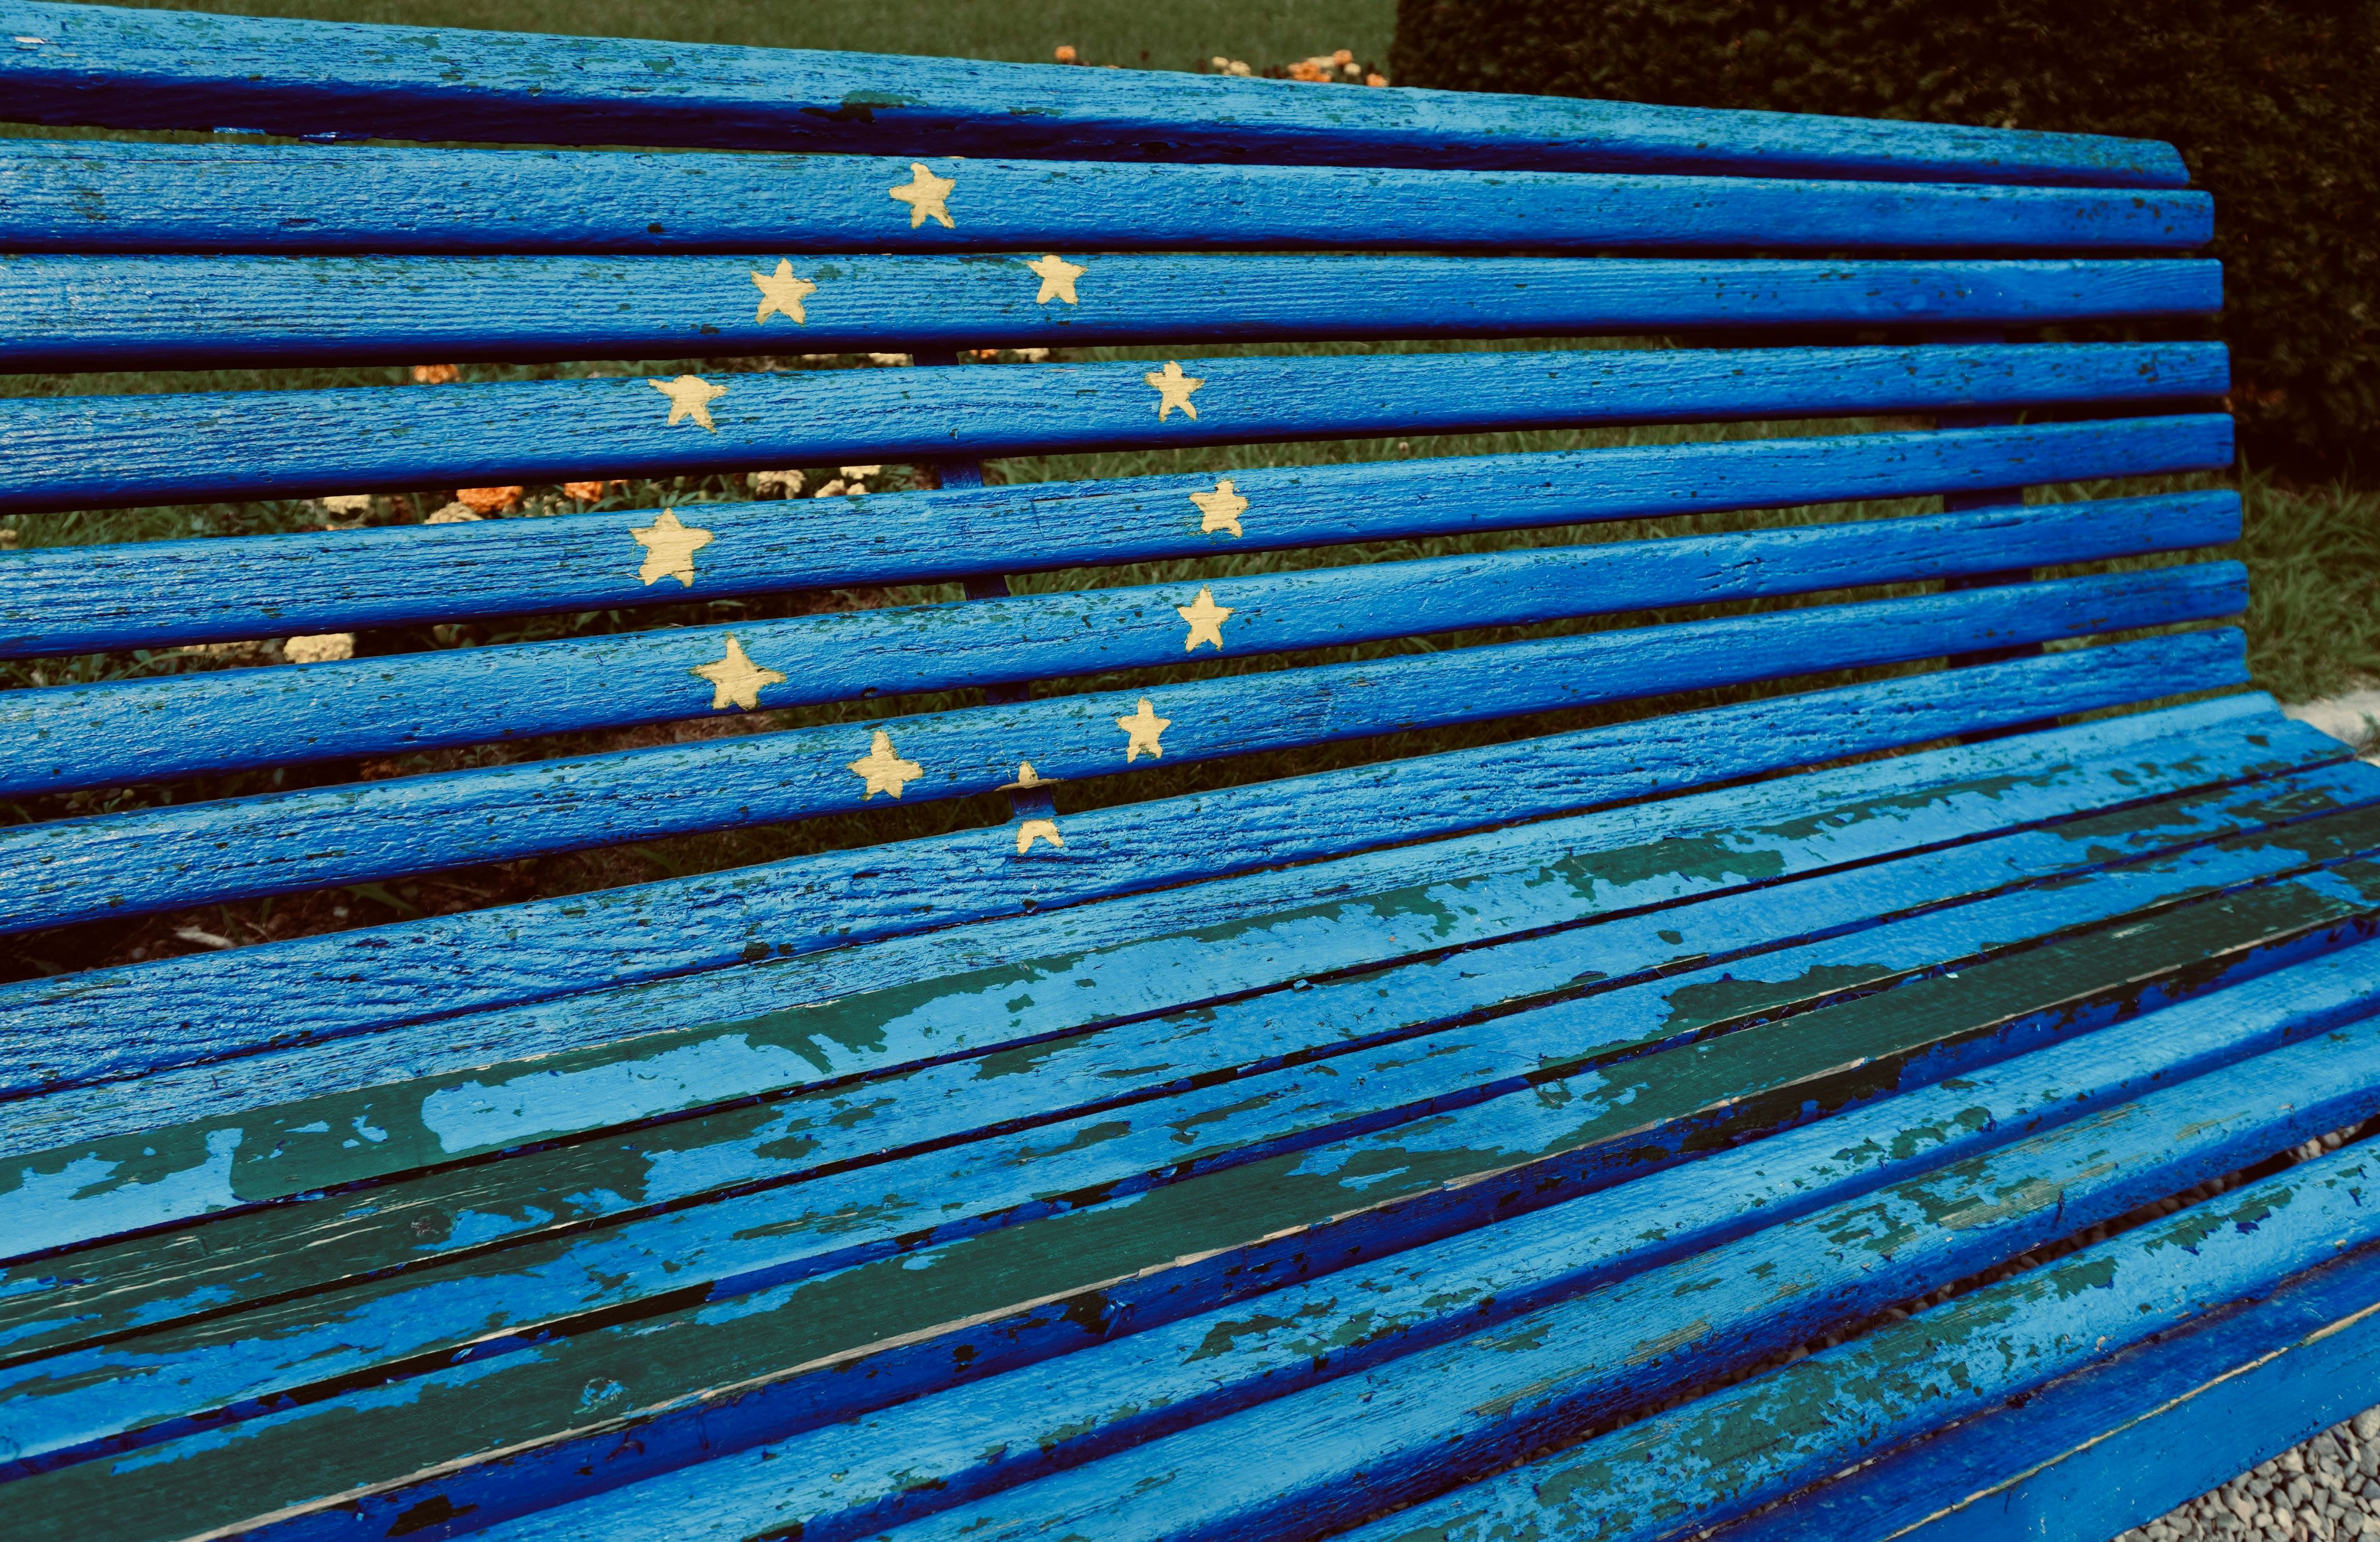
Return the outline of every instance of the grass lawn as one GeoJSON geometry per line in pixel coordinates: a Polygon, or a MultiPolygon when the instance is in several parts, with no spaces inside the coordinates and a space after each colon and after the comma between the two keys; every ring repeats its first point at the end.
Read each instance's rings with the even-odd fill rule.
{"type": "MultiPolygon", "coordinates": [[[[1111,0],[1002,9],[963,1],[800,8],[741,0],[670,12],[600,0],[238,0],[208,8],[381,20],[1043,59],[1062,41],[1101,58],[1181,68],[1219,52],[1262,67],[1342,46],[1368,60],[1386,55],[1390,5],[1197,4],[1128,14],[1111,0]]],[[[1008,820],[1004,798],[907,805],[776,827],[720,832],[28,936],[0,943],[0,979],[191,950],[185,929],[250,941],[712,869],[1008,820]]],[[[2380,497],[2342,488],[2290,491],[2249,475],[2244,556],[2252,566],[2252,660],[2259,683],[2289,700],[2330,692],[2380,665],[2380,497]]],[[[1925,426],[1913,421],[1553,431],[1028,458],[994,464],[993,480],[1035,481],[1351,460],[1925,426]]],[[[1061,791],[1062,812],[1813,686],[1805,680],[1526,721],[1380,738],[1072,783],[1061,791]]],[[[1390,559],[1496,546],[1631,539],[1765,525],[1895,516],[1939,505],[1918,500],[1664,520],[1030,576],[1020,589],[1175,580],[1318,564],[1390,559]]],[[[946,588],[752,599],[366,633],[358,651],[370,655],[957,597],[946,588]]],[[[974,704],[975,693],[758,714],[322,767],[314,780],[382,777],[974,704]]],[[[319,504],[287,502],[20,516],[8,522],[22,548],[311,528],[327,518],[319,504]]],[[[0,376],[0,395],[399,384],[398,368],[89,376],[0,376]]],[[[1050,683],[1044,695],[1646,622],[1641,615],[1050,683]]],[[[268,791],[298,779],[258,773],[0,804],[0,820],[15,822],[268,791]]],[[[0,689],[256,663],[180,652],[0,664],[0,689]]],[[[465,379],[793,367],[792,359],[466,367],[465,379]]],[[[749,498],[740,476],[634,482],[607,502],[622,508],[749,498]]],[[[413,523],[452,495],[448,488],[374,501],[371,523],[413,523]]],[[[2034,490],[2036,499],[2102,496],[2212,482],[2203,478],[2034,490]]],[[[1386,348],[1627,346],[1605,339],[1507,340],[1475,344],[1384,345],[1386,348]]],[[[1222,349],[1071,349],[1069,358],[1190,357],[1222,349]]],[[[551,488],[532,490],[525,517],[574,506],[551,488]]],[[[1367,351],[1346,344],[1245,351],[1367,351]]],[[[805,467],[814,489],[833,467],[805,467]]]]}

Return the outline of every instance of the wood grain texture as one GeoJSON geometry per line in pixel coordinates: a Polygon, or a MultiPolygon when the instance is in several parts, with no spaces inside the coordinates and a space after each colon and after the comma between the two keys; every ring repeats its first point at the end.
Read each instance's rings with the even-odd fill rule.
{"type": "MultiPolygon", "coordinates": [[[[1067,861],[1018,861],[1005,828],[314,938],[0,987],[9,1029],[34,1067],[119,1064],[110,1076],[630,983],[715,970],[1270,868],[1395,846],[1351,864],[1353,892],[1392,888],[1482,870],[1482,848],[1527,835],[1483,834],[1475,846],[1405,844],[1543,815],[1943,736],[1976,723],[2034,722],[2053,707],[2069,711],[2245,683],[2243,641],[2237,632],[2191,634],[1573,733],[1068,817],[1067,861]],[[252,1010],[261,990],[275,1004],[269,1023],[252,1010]]],[[[2102,733],[2126,744],[2179,722],[2228,721],[2240,713],[2237,701],[2048,740],[2053,757],[2102,733]]],[[[1194,887],[1115,915],[1142,935],[1199,924],[1155,925],[1160,913],[1214,919],[1211,892],[1194,887]]],[[[1243,894],[1276,908],[1312,900],[1324,875],[1294,869],[1261,879],[1243,894]]],[[[1708,820],[1695,833],[1718,834],[1767,793],[1671,805],[1665,817],[1708,820]]],[[[1938,762],[1924,759],[1861,769],[1882,785],[1921,786],[1938,762]]],[[[2242,729],[2256,746],[2306,742],[2275,717],[2242,729]]],[[[2021,742],[2009,752],[2025,764],[2040,746],[2021,742]]],[[[1691,891],[1702,879],[1647,876],[1691,891]]]]}
{"type": "Polygon", "coordinates": [[[1075,156],[1101,160],[1254,161],[1626,171],[1663,170],[2012,183],[2178,188],[2188,175],[2173,148],[2155,141],[1925,124],[1406,90],[1313,91],[1272,81],[795,50],[243,18],[13,1],[0,8],[0,71],[10,117],[24,121],[431,140],[776,148],[901,154],[1075,156]]]}
{"type": "Polygon", "coordinates": [[[1143,164],[971,159],[931,168],[957,185],[944,205],[953,223],[913,222],[888,190],[915,181],[908,156],[655,154],[309,145],[301,148],[0,140],[0,243],[14,251],[501,253],[722,251],[922,251],[1278,248],[1634,250],[1757,248],[1766,250],[2177,251],[2203,245],[2212,235],[2212,201],[2204,192],[1570,173],[1536,166],[1488,175],[1360,165],[1143,164]]]}
{"type": "Polygon", "coordinates": [[[734,374],[715,382],[677,376],[678,399],[650,379],[607,378],[419,387],[12,399],[0,403],[0,512],[328,493],[443,485],[485,485],[855,461],[963,459],[1062,451],[1612,423],[1967,410],[1987,407],[2180,402],[2219,395],[2228,386],[2228,354],[2218,343],[1681,349],[1194,359],[1187,410],[1164,399],[1147,362],[734,374]]]}
{"type": "MultiPolygon", "coordinates": [[[[1869,1311],[1980,1259],[1996,1259],[2109,1215],[2228,1154],[2253,1158],[2314,1123],[2296,1117],[2282,1079],[2305,1067],[2306,1113],[2373,1107],[2372,1065],[2376,1030],[2368,1022],[2125,1102],[2085,1096],[2059,1110],[2058,1127],[2017,1140],[2004,1128],[1959,1161],[1937,1146],[1925,1172],[1820,1208],[1807,1188],[1790,1192],[1761,1232],[1663,1266],[1702,1214],[1740,1207],[1706,1186],[1735,1173],[1767,1193],[1809,1143],[1791,1144],[1760,1166],[1723,1160],[1691,1193],[1683,1173],[1667,1173],[1402,1255],[1353,1279],[1330,1275],[1021,1372],[890,1408],[854,1424],[792,1436],[497,1535],[617,1536],[635,1522],[722,1542],[799,1524],[803,1537],[855,1537],[1196,1423],[1205,1428],[971,1508],[1000,1536],[1058,1522],[1101,1536],[1220,1536],[1218,1511],[1238,1501],[1255,1536],[1306,1536],[1363,1507],[1484,1463],[1502,1442],[1546,1431],[1546,1402],[1582,1422],[1669,1390],[1685,1361],[1696,1374],[1753,1361],[1813,1326],[1869,1311]],[[1157,1527],[1132,1512],[1130,1483],[1158,1474],[1180,1509],[1157,1527]],[[1216,1454],[1232,1446],[1297,1452],[1229,1476],[1216,1454]],[[1551,1364],[1569,1369],[1500,1409],[1503,1394],[1551,1364]],[[1298,1424],[1333,1439],[1281,1441],[1298,1424]],[[1107,1503],[1077,1504],[1106,1483],[1107,1503]]],[[[1931,1115],[1955,1129],[2000,1113],[2000,1087],[2038,1074],[2023,1062],[1996,1069],[1957,1107],[1932,1092],[1904,1096],[1904,1121],[1931,1115]]],[[[404,1498],[478,1498],[492,1486],[431,1479],[404,1498]]],[[[1863,1167],[1856,1125],[1827,1155],[1863,1167]]],[[[329,1536],[328,1516],[266,1536],[329,1536]]]]}
{"type": "MultiPolygon", "coordinates": [[[[2281,828],[2361,803],[2375,777],[2311,731],[2265,717],[2278,735],[2197,722],[2164,738],[2070,730],[2013,743],[2004,754],[1929,752],[1878,774],[1858,768],[1795,779],[1764,800],[1712,795],[1644,812],[1583,816],[1436,848],[1293,871],[1333,896],[1318,904],[1250,880],[1201,887],[1173,914],[1113,903],[1028,936],[1014,922],[961,955],[925,939],[826,955],[793,981],[712,980],[693,1016],[676,1025],[625,999],[580,1001],[577,1040],[491,1038],[468,1020],[432,1030],[461,1050],[444,1069],[415,1064],[401,1081],[389,1046],[334,1040],[310,1054],[354,1078],[337,1087],[293,1075],[287,1054],[202,1067],[212,1118],[169,1076],[92,1087],[181,1099],[114,1135],[70,1098],[14,1104],[1,1137],[13,1151],[0,1218],[26,1252],[408,1171],[410,1167],[727,1104],[774,1091],[820,1090],[953,1060],[963,1083],[984,1054],[1022,1052],[1035,1065],[1167,1031],[1130,1025],[1168,1009],[1211,1013],[1239,995],[1451,949],[1451,990],[1503,991],[1501,981],[1469,982],[1468,950],[1512,936],[1559,930],[1551,956],[1584,947],[1594,954],[1547,987],[1575,986],[1589,961],[1603,990],[1657,972],[1859,928],[1928,903],[2202,844],[2244,826],[2281,828]],[[1799,879],[1793,905],[1766,916],[1767,883],[1799,879]],[[1563,929],[1618,911],[1639,917],[1582,935],[1563,929]],[[1062,1051],[1058,1037],[1105,1026],[1107,1036],[1062,1051]],[[64,1149],[39,1152],[40,1130],[79,1135],[64,1149]],[[2155,804],[2079,820],[2076,814],[2131,800],[2155,804]],[[915,955],[893,974],[884,954],[915,955]],[[1645,865],[1658,852],[1679,871],[1645,865]]],[[[171,1042],[77,1062],[24,1039],[9,1046],[64,1085],[174,1064],[171,1042]]],[[[1121,1050],[1122,1062],[1161,1086],[1215,1052],[1196,1032],[1167,1050],[1121,1050]]],[[[1124,1091],[1100,1075],[1086,1109],[1124,1091]]],[[[1339,986],[1298,990],[1301,1007],[1316,1006],[1339,986]]],[[[1346,1048],[1393,1030],[1349,1028],[1346,1048]]],[[[215,1038],[215,1057],[254,1048],[215,1038]]]]}
{"type": "MultiPolygon", "coordinates": [[[[736,650],[786,677],[758,693],[762,707],[847,700],[1165,664],[1184,657],[1184,612],[1208,602],[1231,613],[1218,626],[1233,657],[1437,632],[1950,577],[2016,560],[2047,565],[2225,543],[2237,537],[2237,497],[2210,494],[1374,565],[1238,579],[1009,599],[383,659],[14,693],[0,716],[39,760],[0,754],[0,792],[94,785],[687,717],[718,704],[710,679],[693,673],[736,650]]],[[[1961,637],[2013,625],[2043,637],[2231,613],[2240,607],[2232,573],[2178,569],[2179,577],[2067,580],[1995,600],[1886,601],[1520,644],[1221,678],[457,772],[23,827],[0,838],[0,929],[259,892],[862,807],[882,794],[907,803],[1000,789],[1030,759],[1042,777],[1076,778],[1196,759],[1954,650],[1923,635],[1929,621],[1961,637]],[[1145,698],[1167,724],[1155,757],[1119,725],[1145,698]],[[897,783],[867,775],[878,734],[907,760],[897,783]],[[1529,676],[1483,695],[1478,683],[1508,668],[1529,676]],[[1777,647],[1748,650],[1755,627],[1777,647]]]]}
{"type": "Polygon", "coordinates": [[[536,611],[638,606],[699,594],[734,595],[1089,565],[1756,507],[1940,493],[1983,498],[1993,489],[2229,467],[2233,455],[2230,419],[2202,414],[2017,427],[1730,442],[1242,470],[1230,479],[1250,506],[1231,529],[1209,529],[1193,494],[1213,494],[1218,478],[1166,476],[860,495],[838,506],[848,517],[801,518],[783,504],[707,504],[687,518],[714,538],[697,553],[693,582],[640,578],[644,551],[628,532],[653,525],[657,510],[565,515],[546,518],[21,551],[0,580],[0,656],[28,656],[346,630],[536,611]]]}
{"type": "Polygon", "coordinates": [[[2036,325],[2216,313],[2221,307],[2221,264],[2210,261],[1818,261],[1278,254],[1085,256],[1047,283],[1026,255],[986,258],[831,254],[792,262],[773,250],[709,257],[479,257],[20,256],[0,266],[0,306],[26,320],[0,339],[0,369],[64,370],[221,368],[239,364],[480,359],[664,358],[748,356],[791,346],[815,350],[1214,341],[1667,334],[1711,329],[2036,325]],[[777,284],[791,310],[771,300],[761,280],[777,284]]]}
{"type": "Polygon", "coordinates": [[[2380,1235],[2380,1213],[2353,1196],[2371,1182],[2372,1153],[2352,1147],[2119,1237],[1687,1407],[1524,1466],[1350,1534],[1367,1542],[1465,1542],[1532,1522],[1562,1535],[1612,1538],[1666,1536],[1680,1523],[1723,1519],[1863,1457],[1880,1439],[1905,1439],[1979,1412],[2240,1299],[2263,1293],[2380,1235]]]}

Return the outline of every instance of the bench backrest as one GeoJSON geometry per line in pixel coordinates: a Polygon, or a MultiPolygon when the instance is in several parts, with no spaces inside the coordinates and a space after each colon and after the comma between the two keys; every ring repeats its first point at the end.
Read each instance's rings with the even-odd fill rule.
{"type": "Polygon", "coordinates": [[[22,373],[662,358],[668,366],[451,384],[12,394],[0,402],[0,507],[28,537],[0,567],[0,788],[25,817],[0,833],[0,928],[20,932],[634,842],[1008,794],[1011,818],[756,866],[0,987],[18,1090],[121,1078],[321,1037],[498,1009],[1360,851],[2244,682],[2237,632],[2169,629],[2242,609],[2240,567],[2163,559],[2237,536],[2235,494],[2179,491],[2025,504],[2022,488],[2218,470],[2231,459],[2224,349],[2157,331],[2218,309],[2208,208],[2168,147],[2084,137],[925,60],[354,27],[19,3],[0,5],[0,113],[28,123],[689,151],[0,140],[0,364],[22,373]],[[596,487],[554,516],[74,546],[41,539],[59,513],[511,485],[596,487]],[[921,467],[917,490],[838,498],[613,506],[607,480],[891,463],[921,467]],[[1313,773],[1061,807],[1049,785],[1366,739],[1375,750],[1313,773]],[[481,642],[264,667],[211,668],[206,644],[471,624],[481,642]],[[986,459],[1227,445],[1198,473],[985,481],[986,459]],[[1498,452],[1495,434],[1670,423],[1694,427],[1605,447],[1498,452]],[[1738,511],[1940,497],[1943,510],[1829,523],[1751,520],[1738,511]],[[905,602],[822,611],[818,591],[935,584],[905,602]],[[960,363],[956,349],[1085,349],[1060,362],[960,363]],[[1345,442],[1325,464],[1269,464],[1267,442],[1345,442]],[[908,358],[880,368],[776,368],[792,353],[908,358]],[[421,772],[403,758],[477,747],[478,763],[421,772]],[[1645,539],[1598,539],[1597,525],[1678,518],[1645,539]],[[1797,422],[1788,433],[1720,434],[1727,421],[1797,422]],[[808,711],[745,733],[750,712],[808,711]]]}

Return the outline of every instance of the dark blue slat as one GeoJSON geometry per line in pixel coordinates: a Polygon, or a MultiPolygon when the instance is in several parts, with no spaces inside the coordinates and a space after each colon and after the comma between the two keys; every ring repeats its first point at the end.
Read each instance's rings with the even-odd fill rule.
{"type": "Polygon", "coordinates": [[[2188,174],[2172,147],[2152,141],[1924,124],[1433,91],[1306,87],[1260,80],[702,44],[254,18],[11,0],[0,8],[0,111],[25,121],[514,142],[638,143],[949,155],[1065,155],[1101,160],[1263,161],[1623,171],[1678,170],[1985,182],[2155,187],[2182,185],[2188,174]]]}
{"type": "Polygon", "coordinates": [[[0,571],[0,656],[25,656],[325,632],[527,612],[631,606],[705,596],[972,577],[978,575],[1755,507],[1944,492],[1991,502],[1983,490],[2229,467],[2232,420],[2217,414],[2022,427],[1731,442],[1243,470],[1230,478],[1170,476],[869,495],[826,506],[843,517],[801,517],[811,510],[775,502],[681,508],[683,522],[713,537],[693,555],[690,582],[641,576],[647,552],[633,533],[654,526],[653,509],[463,524],[24,551],[0,571]],[[1214,529],[1195,496],[1217,495],[1224,480],[1248,506],[1214,529]]]}
{"type": "Polygon", "coordinates": [[[485,485],[866,460],[940,460],[1075,450],[1591,424],[1940,411],[2022,406],[2119,406],[2215,397],[2228,387],[2228,354],[2219,343],[1718,349],[1655,349],[1218,358],[1099,364],[735,374],[419,387],[20,399],[0,403],[0,512],[453,485],[485,485]]]}
{"type": "Polygon", "coordinates": [[[2221,308],[2221,264],[2205,261],[1856,262],[1256,254],[1215,255],[1085,254],[1072,242],[1077,259],[836,255],[791,260],[772,250],[711,257],[335,258],[28,256],[0,263],[0,310],[18,320],[0,340],[0,370],[130,370],[312,361],[732,357],[783,348],[946,348],[962,346],[1606,334],[1761,327],[2006,326],[2211,313],[2221,308]]]}
{"type": "Polygon", "coordinates": [[[1643,250],[1706,249],[2078,251],[2189,249],[2212,237],[2212,204],[2205,193],[1560,173],[1539,168],[1498,174],[1307,165],[1135,165],[938,159],[929,170],[953,185],[937,217],[917,222],[889,190],[917,182],[909,158],[147,144],[0,140],[0,251],[541,252],[1104,250],[1120,249],[1278,248],[1643,250]]]}

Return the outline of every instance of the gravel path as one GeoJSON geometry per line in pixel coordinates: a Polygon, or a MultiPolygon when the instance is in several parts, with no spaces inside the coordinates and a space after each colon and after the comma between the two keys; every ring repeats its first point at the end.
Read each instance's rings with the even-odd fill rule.
{"type": "Polygon", "coordinates": [[[2117,1542],[2199,1542],[2203,1539],[2274,1538],[2308,1542],[2380,1536],[2380,1407],[2336,1427],[2151,1523],[2122,1534],[2117,1542]]]}

